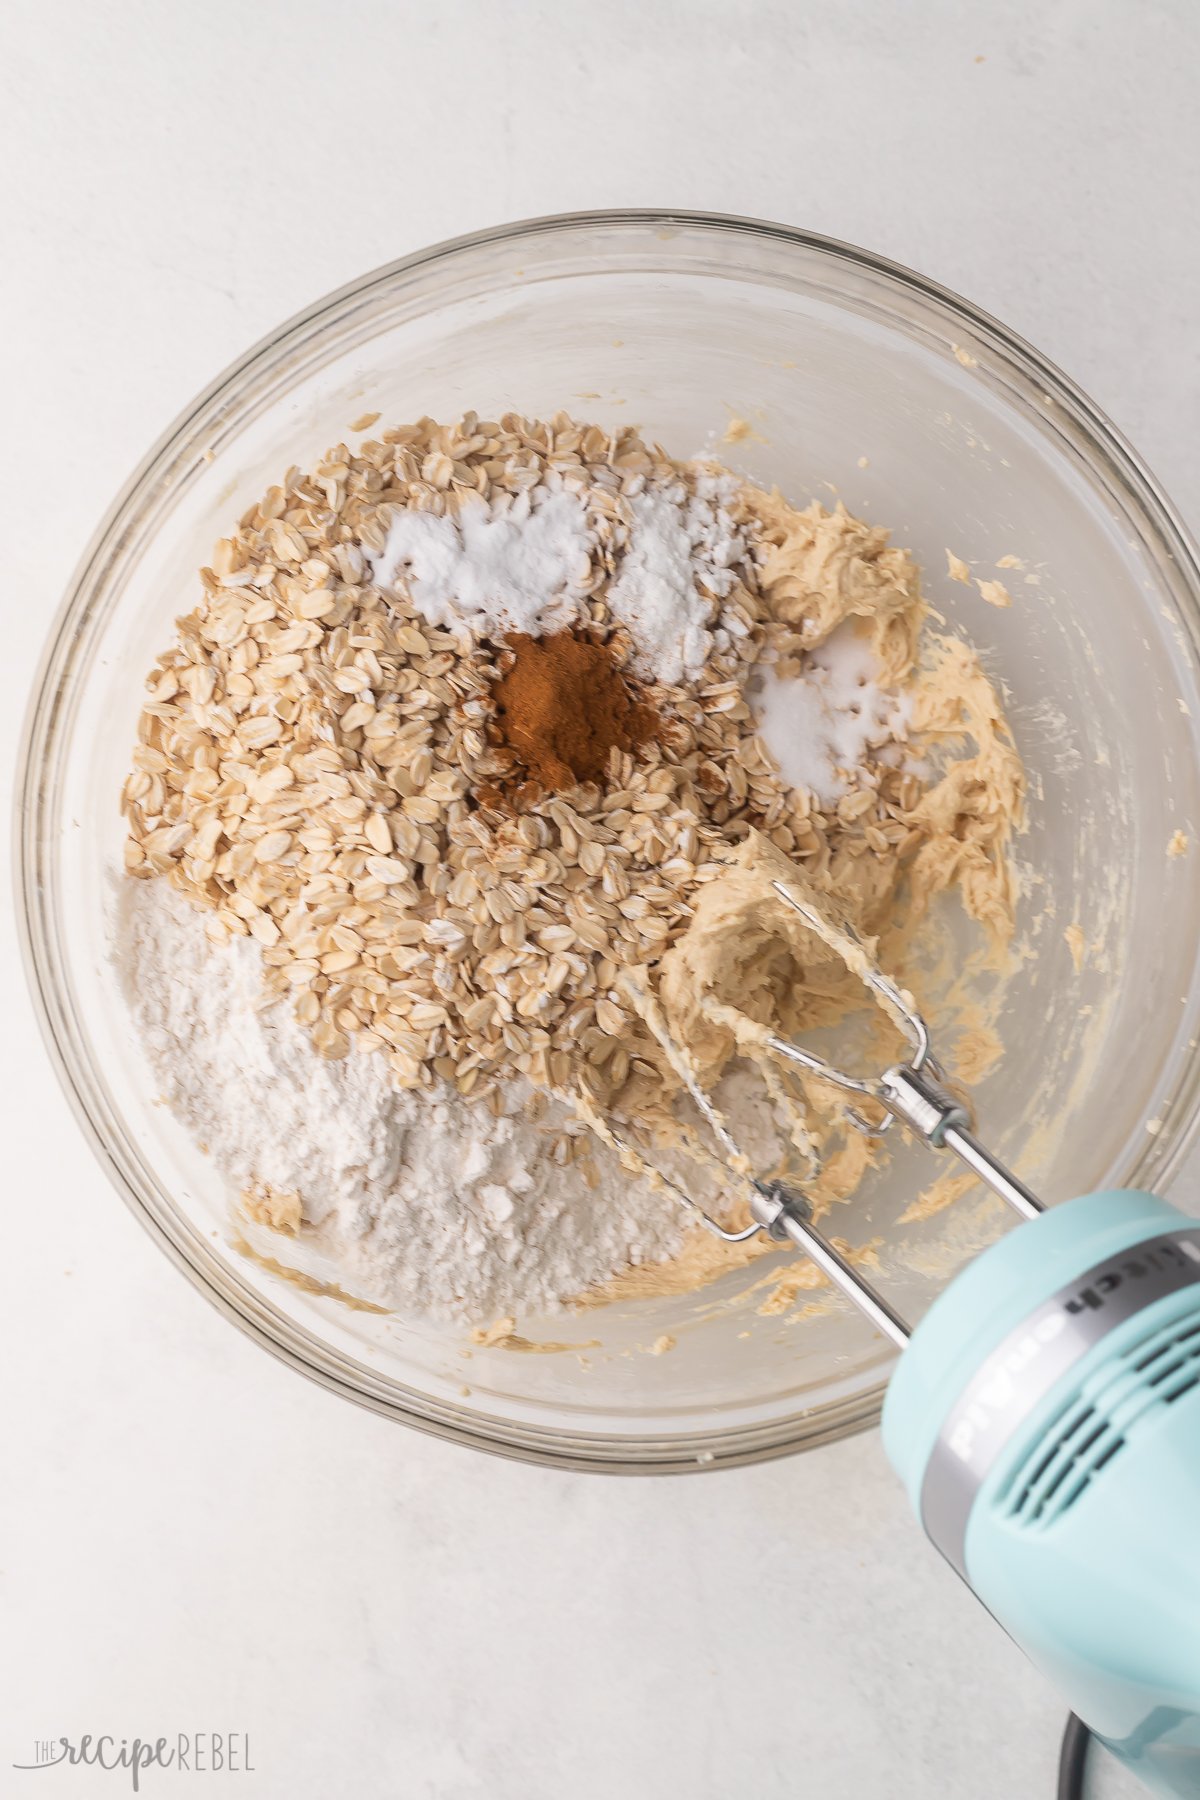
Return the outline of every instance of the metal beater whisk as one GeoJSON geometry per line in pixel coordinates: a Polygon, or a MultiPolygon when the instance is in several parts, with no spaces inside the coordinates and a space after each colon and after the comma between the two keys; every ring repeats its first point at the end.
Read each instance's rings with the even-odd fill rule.
{"type": "MultiPolygon", "coordinates": [[[[908,1037],[909,1057],[875,1077],[860,1078],[781,1038],[768,1038],[770,1053],[848,1092],[857,1128],[873,1134],[897,1119],[926,1143],[952,1151],[1025,1221],[963,1269],[910,1336],[908,1325],[817,1229],[799,1192],[754,1178],[718,1110],[694,1076],[685,1079],[696,1104],[749,1189],[752,1224],[745,1233],[728,1232],[678,1187],[676,1191],[718,1237],[736,1239],[760,1230],[803,1250],[901,1352],[889,1377],[882,1417],[882,1441],[929,1538],[1029,1658],[1062,1686],[1073,1710],[1154,1793],[1192,1800],[1200,1794],[1200,1292],[1200,1223],[1150,1193],[1131,1190],[1083,1193],[1048,1211],[982,1148],[969,1131],[967,1112],[941,1083],[925,1025],[910,1001],[867,960],[861,945],[800,901],[784,879],[773,888],[865,983],[908,1037]]],[[[666,1051],[682,1077],[688,1061],[668,1038],[666,1051]]]]}
{"type": "MultiPolygon", "coordinates": [[[[909,1058],[876,1076],[856,1077],[793,1043],[772,1035],[765,1040],[771,1052],[848,1092],[883,1108],[883,1119],[873,1123],[855,1106],[846,1108],[851,1124],[866,1135],[879,1136],[898,1119],[933,1149],[949,1149],[1017,1213],[1027,1220],[1044,1211],[1042,1202],[984,1148],[970,1132],[968,1111],[941,1085],[927,1025],[906,996],[873,965],[856,972],[903,1027],[911,1047],[909,1058]]],[[[673,1181],[666,1182],[709,1231],[727,1242],[742,1242],[762,1232],[776,1241],[791,1239],[892,1342],[903,1348],[910,1335],[910,1326],[811,1221],[811,1210],[802,1194],[786,1186],[745,1175],[753,1224],[736,1232],[723,1226],[673,1181]]],[[[675,1063],[690,1095],[738,1172],[747,1168],[747,1160],[711,1099],[698,1082],[687,1057],[680,1054],[675,1063]]],[[[820,934],[820,917],[781,881],[772,882],[777,895],[820,934]]]]}

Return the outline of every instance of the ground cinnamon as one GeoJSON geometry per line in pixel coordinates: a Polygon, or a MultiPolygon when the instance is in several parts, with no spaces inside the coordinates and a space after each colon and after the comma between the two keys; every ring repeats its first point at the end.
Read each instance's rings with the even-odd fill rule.
{"type": "Polygon", "coordinates": [[[659,714],[626,675],[606,644],[565,630],[539,639],[517,632],[505,638],[513,660],[493,688],[493,739],[510,751],[524,781],[550,792],[603,779],[611,750],[634,751],[660,735],[659,714]]]}

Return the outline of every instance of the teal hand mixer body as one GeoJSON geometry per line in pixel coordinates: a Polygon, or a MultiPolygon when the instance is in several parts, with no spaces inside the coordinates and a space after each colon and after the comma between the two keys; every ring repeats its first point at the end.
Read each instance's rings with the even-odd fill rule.
{"type": "MultiPolygon", "coordinates": [[[[1097,1737],[1155,1793],[1200,1796],[1200,1223],[1146,1192],[1093,1192],[1048,1210],[972,1136],[966,1111],[940,1082],[927,1031],[910,1000],[874,968],[856,959],[855,968],[911,1040],[910,1058],[877,1078],[859,1079],[783,1039],[769,1039],[770,1050],[854,1094],[853,1121],[874,1134],[897,1118],[925,1143],[956,1154],[1025,1220],[957,1276],[914,1331],[813,1224],[802,1196],[779,1185],[750,1181],[751,1227],[734,1233],[701,1211],[702,1223],[722,1237],[741,1238],[757,1230],[800,1247],[901,1351],[882,1413],[884,1446],[930,1539],[1097,1737]],[[874,1102],[875,1123],[862,1116],[861,1103],[874,1102]]],[[[692,1096],[737,1167],[747,1165],[710,1098],[683,1068],[692,1096]]],[[[813,912],[778,882],[778,894],[816,927],[813,912]]]]}

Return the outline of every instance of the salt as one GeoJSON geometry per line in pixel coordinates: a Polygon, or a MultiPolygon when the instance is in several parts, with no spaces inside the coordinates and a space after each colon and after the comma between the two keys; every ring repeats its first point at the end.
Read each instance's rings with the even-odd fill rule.
{"type": "Polygon", "coordinates": [[[757,672],[750,696],[760,733],[788,785],[809,790],[823,806],[832,806],[850,789],[849,775],[862,765],[868,753],[905,739],[910,713],[908,699],[878,685],[879,665],[866,637],[848,622],[837,629],[825,643],[806,654],[802,675],[785,680],[768,664],[757,672]]]}

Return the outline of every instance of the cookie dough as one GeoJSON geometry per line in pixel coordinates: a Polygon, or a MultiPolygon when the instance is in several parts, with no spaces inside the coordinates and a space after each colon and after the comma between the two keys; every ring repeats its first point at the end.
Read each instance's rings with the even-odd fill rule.
{"type": "MultiPolygon", "coordinates": [[[[1016,885],[1008,847],[1023,818],[1026,779],[997,696],[971,647],[956,638],[932,638],[918,670],[911,671],[922,607],[907,560],[882,547],[878,581],[863,581],[862,551],[878,547],[863,526],[836,516],[781,510],[776,585],[801,632],[835,630],[858,606],[880,654],[911,676],[913,739],[941,770],[918,794],[905,820],[916,849],[890,859],[858,856],[843,848],[805,864],[785,854],[757,830],[732,847],[722,872],[700,891],[690,927],[663,958],[655,993],[631,997],[661,1051],[659,1139],[695,1156],[695,1140],[672,1126],[684,1058],[705,1089],[713,1090],[738,1058],[754,1062],[786,1126],[795,1162],[754,1174],[800,1179],[818,1215],[851,1195],[884,1150],[846,1124],[843,1095],[828,1083],[785,1063],[765,1045],[769,1034],[796,1039],[868,1014],[870,1052],[881,1067],[901,1049],[900,1021],[881,1019],[861,976],[872,963],[896,975],[908,959],[918,961],[934,899],[952,888],[982,931],[982,945],[949,982],[943,961],[938,984],[947,995],[938,1025],[958,1028],[956,1064],[979,1079],[1003,1051],[988,1012],[971,993],[971,975],[1002,969],[1015,924],[1016,885]],[[817,930],[777,892],[778,881],[816,913],[817,930]]],[[[632,1291],[642,1296],[684,1291],[753,1259],[765,1245],[728,1246],[698,1231],[674,1263],[637,1271],[632,1291]]],[[[922,1220],[961,1195],[965,1184],[945,1181],[922,1194],[904,1218],[922,1220]]]]}
{"type": "Polygon", "coordinates": [[[875,944],[852,936],[846,926],[866,926],[878,896],[848,883],[836,894],[829,874],[819,889],[801,868],[759,832],[751,832],[733,857],[726,872],[702,890],[689,929],[663,959],[659,989],[664,1013],[675,1040],[689,1049],[700,1079],[711,1086],[737,1049],[758,1052],[769,1032],[793,1037],[837,1021],[863,1004],[862,972],[871,965],[875,944]],[[824,931],[815,930],[777,891],[778,881],[824,921],[824,931]]]}

